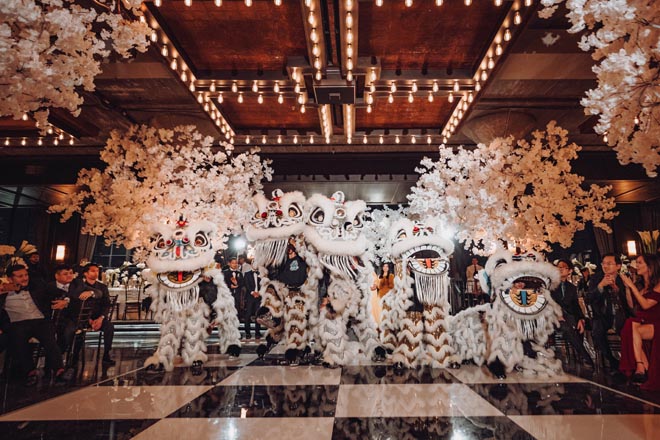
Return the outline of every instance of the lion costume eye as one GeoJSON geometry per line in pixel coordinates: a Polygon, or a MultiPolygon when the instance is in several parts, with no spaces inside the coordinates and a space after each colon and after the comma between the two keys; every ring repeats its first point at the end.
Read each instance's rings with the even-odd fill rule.
{"type": "Polygon", "coordinates": [[[364,214],[360,213],[353,219],[353,226],[356,228],[361,228],[363,225],[363,215],[364,214]]]}
{"type": "Polygon", "coordinates": [[[195,237],[195,241],[194,242],[196,247],[203,247],[207,246],[208,242],[208,239],[204,233],[198,232],[195,237]]]}
{"type": "Polygon", "coordinates": [[[155,243],[154,248],[157,249],[161,250],[166,248],[166,244],[164,238],[160,234],[156,236],[154,240],[155,243]]]}
{"type": "Polygon", "coordinates": [[[396,239],[399,240],[407,238],[407,233],[402,228],[397,234],[396,239]]]}
{"type": "Polygon", "coordinates": [[[288,214],[290,218],[299,218],[302,216],[302,212],[298,206],[295,203],[290,205],[288,210],[288,214]]]}
{"type": "Polygon", "coordinates": [[[325,218],[325,214],[322,208],[316,208],[312,213],[310,217],[310,221],[313,223],[318,224],[322,224],[325,218]]]}

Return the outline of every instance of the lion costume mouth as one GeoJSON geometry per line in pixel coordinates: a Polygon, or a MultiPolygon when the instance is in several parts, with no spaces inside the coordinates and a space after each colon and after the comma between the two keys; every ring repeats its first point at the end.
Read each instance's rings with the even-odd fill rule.
{"type": "Polygon", "coordinates": [[[202,274],[201,269],[192,272],[186,271],[175,271],[156,274],[159,281],[168,288],[177,290],[182,289],[186,289],[198,283],[202,274]]]}
{"type": "Polygon", "coordinates": [[[516,278],[511,281],[510,287],[501,293],[502,299],[507,306],[516,312],[525,315],[532,315],[541,311],[547,305],[547,299],[549,280],[544,279],[537,276],[529,275],[524,275],[516,278]]]}
{"type": "Polygon", "coordinates": [[[402,258],[408,260],[410,268],[415,272],[428,275],[439,275],[447,272],[449,265],[448,259],[442,257],[443,253],[443,249],[435,245],[427,244],[429,245],[421,245],[410,249],[402,254],[402,258]]]}

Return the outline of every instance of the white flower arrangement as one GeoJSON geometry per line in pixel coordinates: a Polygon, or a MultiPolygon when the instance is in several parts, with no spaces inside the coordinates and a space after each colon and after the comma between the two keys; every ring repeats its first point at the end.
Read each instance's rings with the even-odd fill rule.
{"type": "Polygon", "coordinates": [[[11,116],[16,120],[30,113],[36,120],[41,130],[47,130],[49,107],[65,108],[77,117],[83,100],[78,90],[94,91],[94,77],[101,72],[101,60],[110,56],[111,50],[125,58],[130,57],[134,50],[145,52],[148,46],[151,30],[147,24],[132,17],[142,14],[139,10],[140,2],[136,0],[119,0],[106,7],[110,11],[99,14],[96,9],[81,6],[79,0],[1,0],[0,5],[0,76],[2,83],[0,90],[0,116],[11,116]]]}
{"type": "Polygon", "coordinates": [[[396,209],[392,209],[386,206],[381,210],[374,210],[369,213],[369,217],[366,221],[362,232],[370,246],[370,251],[375,259],[374,263],[378,265],[391,260],[391,258],[388,253],[389,247],[387,244],[388,236],[388,232],[391,226],[400,219],[406,216],[406,210],[400,204],[396,209]]]}
{"type": "Polygon", "coordinates": [[[567,16],[573,26],[567,32],[576,33],[586,30],[578,45],[584,51],[593,51],[592,56],[596,63],[592,68],[598,79],[598,87],[588,91],[581,103],[585,109],[585,113],[600,116],[594,131],[607,136],[607,142],[616,152],[621,164],[640,163],[650,177],[655,177],[660,163],[660,9],[656,1],[644,0],[541,0],[545,8],[538,14],[545,19],[552,16],[560,3],[564,2],[569,12],[567,16]]]}
{"type": "MultiPolygon", "coordinates": [[[[192,220],[208,220],[217,225],[217,233],[212,239],[216,249],[224,247],[228,234],[239,231],[252,215],[252,193],[261,188],[261,179],[270,179],[272,171],[267,161],[262,161],[255,150],[235,156],[222,151],[212,152],[213,139],[209,136],[204,137],[192,126],[179,126],[172,129],[160,129],[144,126],[133,126],[125,133],[113,131],[100,157],[107,165],[103,171],[96,169],[80,171],[77,183],[78,190],[63,203],[49,207],[50,212],[61,213],[63,222],[78,212],[84,221],[83,233],[105,236],[106,243],[121,244],[128,248],[147,247],[152,224],[160,222],[167,223],[182,217],[192,220]]],[[[147,251],[139,250],[133,254],[133,262],[143,262],[147,251]]]]}
{"type": "Polygon", "coordinates": [[[445,146],[440,148],[440,157],[437,162],[425,157],[417,171],[422,175],[408,197],[410,201],[409,214],[436,217],[444,224],[456,231],[456,238],[474,253],[491,254],[500,239],[527,249],[548,250],[548,243],[558,243],[563,247],[570,246],[575,232],[584,228],[589,220],[597,227],[610,231],[606,222],[617,214],[611,210],[615,207],[614,199],[606,195],[611,188],[593,185],[587,191],[581,187],[584,178],[571,172],[571,161],[575,159],[581,147],[567,141],[567,133],[553,121],[548,124],[546,131],[535,131],[531,142],[520,140],[515,142],[513,137],[494,139],[489,145],[479,144],[472,152],[460,147],[457,152],[445,146]]]}

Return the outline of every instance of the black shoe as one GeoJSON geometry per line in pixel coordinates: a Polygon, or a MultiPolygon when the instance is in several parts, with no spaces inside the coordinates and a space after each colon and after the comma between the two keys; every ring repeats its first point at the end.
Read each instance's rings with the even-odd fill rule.
{"type": "Polygon", "coordinates": [[[112,358],[108,356],[104,356],[102,360],[102,362],[104,365],[113,366],[116,364],[116,361],[112,359],[112,358]]]}
{"type": "Polygon", "coordinates": [[[245,336],[247,340],[248,339],[251,339],[252,337],[252,335],[251,334],[247,334],[247,332],[245,336]]]}
{"type": "Polygon", "coordinates": [[[241,347],[237,345],[230,345],[227,350],[227,354],[228,354],[232,357],[237,357],[239,356],[241,351],[241,347]]]}
{"type": "Polygon", "coordinates": [[[636,373],[631,376],[631,381],[635,383],[643,383],[647,381],[648,377],[646,370],[644,373],[636,373]]]}

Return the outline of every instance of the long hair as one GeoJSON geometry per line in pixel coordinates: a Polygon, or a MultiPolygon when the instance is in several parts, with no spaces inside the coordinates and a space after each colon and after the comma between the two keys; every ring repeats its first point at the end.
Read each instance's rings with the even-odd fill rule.
{"type": "Polygon", "coordinates": [[[381,269],[380,271],[379,278],[383,278],[384,275],[383,266],[387,266],[388,268],[388,273],[387,271],[388,276],[393,273],[392,270],[393,269],[391,263],[387,262],[381,265],[381,269]]]}
{"type": "Polygon", "coordinates": [[[660,283],[660,259],[657,255],[651,254],[643,254],[641,256],[648,268],[648,283],[644,287],[648,290],[653,290],[658,283],[660,283]]]}

